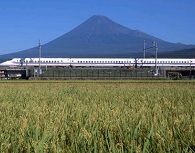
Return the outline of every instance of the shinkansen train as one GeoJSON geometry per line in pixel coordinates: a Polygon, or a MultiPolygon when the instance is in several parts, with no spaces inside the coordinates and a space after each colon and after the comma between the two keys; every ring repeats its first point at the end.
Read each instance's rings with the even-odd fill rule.
{"type": "Polygon", "coordinates": [[[12,59],[4,62],[0,64],[0,66],[7,67],[17,67],[21,66],[32,67],[42,66],[51,67],[98,67],[133,67],[131,66],[140,67],[152,67],[156,66],[161,67],[194,67],[195,65],[195,59],[178,59],[160,58],[154,59],[156,58],[14,58],[12,59]]]}

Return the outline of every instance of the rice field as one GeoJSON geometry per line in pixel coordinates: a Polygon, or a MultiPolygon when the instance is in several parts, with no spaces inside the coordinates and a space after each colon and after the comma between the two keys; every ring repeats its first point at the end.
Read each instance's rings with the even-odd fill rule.
{"type": "Polygon", "coordinates": [[[193,152],[195,149],[195,81],[149,81],[111,81],[88,81],[84,80],[78,81],[8,81],[0,81],[0,152],[95,152],[99,153],[112,152],[136,152],[193,152]]]}

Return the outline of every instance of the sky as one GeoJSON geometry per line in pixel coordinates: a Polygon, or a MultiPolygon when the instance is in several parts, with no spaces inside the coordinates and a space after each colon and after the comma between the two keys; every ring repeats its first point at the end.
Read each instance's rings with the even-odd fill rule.
{"type": "Polygon", "coordinates": [[[40,38],[41,44],[44,44],[68,32],[94,15],[103,15],[120,24],[134,30],[139,30],[146,33],[169,42],[177,43],[178,42],[186,44],[195,44],[195,0],[0,0],[0,55],[25,50],[37,46],[40,38]]]}

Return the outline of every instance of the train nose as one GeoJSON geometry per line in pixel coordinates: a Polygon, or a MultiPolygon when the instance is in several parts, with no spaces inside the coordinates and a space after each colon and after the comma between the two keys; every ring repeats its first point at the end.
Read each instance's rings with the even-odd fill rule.
{"type": "Polygon", "coordinates": [[[0,63],[0,66],[6,66],[6,62],[2,62],[4,63],[0,63]]]}
{"type": "Polygon", "coordinates": [[[12,66],[12,63],[8,62],[10,61],[6,61],[2,63],[0,63],[0,65],[1,67],[12,66]]]}

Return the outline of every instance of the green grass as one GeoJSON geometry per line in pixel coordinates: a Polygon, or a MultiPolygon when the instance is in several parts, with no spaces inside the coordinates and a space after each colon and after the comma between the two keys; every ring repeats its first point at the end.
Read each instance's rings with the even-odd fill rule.
{"type": "Polygon", "coordinates": [[[0,147],[1,152],[187,152],[191,151],[195,143],[195,81],[155,81],[149,80],[145,81],[141,80],[133,81],[115,81],[111,80],[107,81],[81,81],[7,81],[0,81],[0,147]]]}

